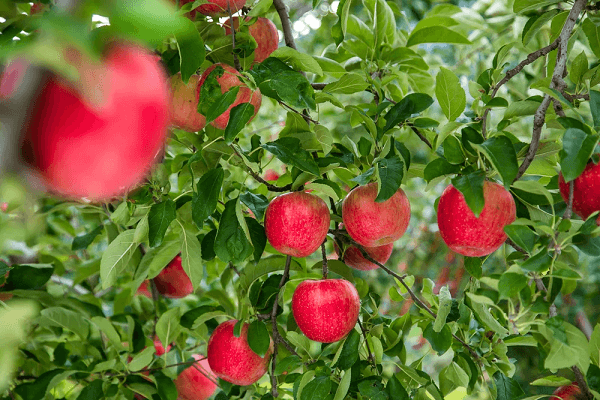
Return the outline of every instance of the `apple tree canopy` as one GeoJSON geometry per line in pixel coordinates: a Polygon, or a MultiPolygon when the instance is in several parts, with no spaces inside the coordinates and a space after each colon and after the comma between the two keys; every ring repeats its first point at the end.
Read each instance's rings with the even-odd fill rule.
{"type": "Polygon", "coordinates": [[[513,400],[549,398],[555,390],[566,399],[600,399],[600,135],[600,4],[594,0],[246,0],[0,1],[0,400],[196,400],[200,399],[389,400],[513,400]],[[274,198],[293,192],[308,192],[283,205],[269,209],[274,198]],[[355,198],[345,203],[353,188],[369,186],[355,198]],[[291,302],[301,282],[301,286],[303,301],[291,302]],[[317,251],[298,258],[308,246],[317,251]],[[233,29],[223,24],[237,16],[233,29]]]}

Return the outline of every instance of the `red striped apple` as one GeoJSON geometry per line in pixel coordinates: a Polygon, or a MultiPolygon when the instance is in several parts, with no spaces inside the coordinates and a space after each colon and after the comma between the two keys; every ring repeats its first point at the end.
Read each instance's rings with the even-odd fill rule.
{"type": "Polygon", "coordinates": [[[403,190],[399,188],[393,196],[387,200],[379,203],[375,201],[378,189],[377,183],[373,182],[366,185],[354,188],[343,201],[342,210],[343,222],[350,237],[362,246],[371,247],[376,247],[391,243],[397,240],[406,232],[410,218],[410,204],[403,190]]]}
{"type": "Polygon", "coordinates": [[[580,389],[577,382],[573,382],[572,384],[559,387],[554,391],[553,395],[549,400],[583,400],[584,398],[580,389]]]}
{"type": "Polygon", "coordinates": [[[299,328],[305,336],[312,340],[324,343],[331,343],[341,340],[353,329],[357,322],[360,309],[360,299],[356,288],[348,281],[340,279],[324,279],[322,280],[307,280],[300,283],[294,291],[291,308],[295,320],[299,328]]]}
{"type": "Polygon", "coordinates": [[[192,75],[186,85],[182,80],[180,72],[170,78],[171,91],[171,122],[173,126],[191,132],[196,132],[204,128],[206,124],[206,120],[204,116],[197,111],[198,105],[198,88],[200,77],[199,75],[192,75]]]}
{"type": "MultiPolygon", "coordinates": [[[[573,212],[580,216],[581,218],[586,219],[594,212],[600,210],[600,164],[596,164],[589,162],[581,175],[570,183],[574,185],[573,192],[573,212]]],[[[569,192],[569,184],[565,182],[561,172],[559,175],[559,187],[561,195],[565,202],[568,202],[569,192]]],[[[600,215],[596,220],[600,225],[600,215]]]]}
{"type": "MultiPolygon", "coordinates": [[[[279,37],[277,29],[273,22],[266,18],[259,17],[252,24],[248,25],[248,33],[254,38],[257,43],[257,47],[254,51],[254,64],[264,61],[273,52],[278,48],[279,37]]],[[[231,35],[231,21],[229,18],[223,25],[227,35],[231,35]]],[[[239,30],[239,17],[233,17],[235,31],[239,30]]],[[[252,19],[247,17],[245,21],[249,21],[252,19]]]]}
{"type": "Polygon", "coordinates": [[[174,382],[179,395],[178,400],[208,400],[217,389],[216,379],[209,365],[207,358],[197,354],[192,356],[199,361],[182,371],[174,382]]]}
{"type": "Polygon", "coordinates": [[[516,205],[510,193],[502,186],[493,182],[485,181],[484,186],[484,207],[480,216],[476,217],[467,204],[462,193],[450,184],[442,194],[438,206],[437,219],[441,237],[451,250],[469,257],[478,257],[488,255],[495,251],[504,243],[507,238],[503,228],[513,222],[516,218],[516,205]]]}
{"type": "Polygon", "coordinates": [[[229,320],[219,325],[213,332],[209,340],[207,348],[207,355],[209,364],[214,374],[220,378],[236,385],[245,386],[253,384],[261,378],[266,372],[268,368],[270,357],[273,351],[273,343],[271,339],[270,347],[264,357],[261,357],[250,348],[247,340],[248,324],[244,323],[239,337],[235,337],[233,331],[237,320],[229,320]]]}
{"type": "MultiPolygon", "coordinates": [[[[355,269],[364,271],[377,269],[378,265],[366,259],[358,248],[353,245],[348,246],[343,254],[343,262],[348,266],[355,269]]],[[[382,264],[386,263],[390,257],[393,250],[393,242],[386,245],[375,247],[364,247],[364,250],[368,253],[370,257],[382,264]]],[[[334,248],[338,256],[342,253],[336,242],[334,241],[334,248]]],[[[339,228],[343,229],[344,225],[340,223],[339,228]]]]}
{"type": "Polygon", "coordinates": [[[200,99],[201,88],[210,73],[218,66],[222,67],[224,70],[223,76],[216,78],[221,87],[221,93],[225,93],[231,88],[237,86],[241,86],[233,104],[222,114],[210,123],[215,127],[219,129],[224,130],[229,122],[230,112],[233,107],[243,103],[249,103],[254,106],[254,114],[250,120],[251,121],[257,113],[260,107],[262,100],[262,96],[259,89],[253,91],[244,84],[238,77],[240,76],[239,72],[229,65],[218,63],[208,68],[201,76],[197,90],[197,98],[200,99]]]}
{"type": "Polygon", "coordinates": [[[295,257],[305,257],[316,251],[326,238],[330,223],[330,216],[328,207],[322,199],[314,195],[303,192],[293,192],[278,196],[270,202],[266,210],[264,223],[266,236],[272,246],[281,253],[295,257]]]}
{"type": "MultiPolygon", "coordinates": [[[[94,63],[75,51],[68,51],[65,56],[79,71],[81,78],[76,86],[57,76],[50,77],[44,85],[39,96],[35,102],[23,140],[23,155],[26,162],[34,168],[50,191],[69,198],[86,198],[93,201],[107,200],[124,193],[136,186],[149,174],[152,165],[156,162],[165,143],[169,118],[169,98],[167,77],[156,56],[138,46],[121,43],[111,45],[101,63],[94,63]]],[[[19,82],[18,77],[12,77],[11,82],[19,82]]],[[[3,95],[12,90],[1,89],[3,95]]]]}

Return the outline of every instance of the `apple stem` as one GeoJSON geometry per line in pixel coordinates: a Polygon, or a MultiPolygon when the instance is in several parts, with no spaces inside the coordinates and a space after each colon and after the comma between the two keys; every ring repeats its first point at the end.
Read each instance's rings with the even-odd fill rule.
{"type": "Polygon", "coordinates": [[[368,341],[367,338],[367,333],[362,323],[359,318],[357,321],[362,332],[368,354],[368,358],[375,368],[377,368],[375,360],[368,341]]]}
{"type": "Polygon", "coordinates": [[[328,263],[327,259],[325,246],[326,240],[321,244],[322,258],[322,269],[323,279],[327,279],[328,273],[328,263]]]}

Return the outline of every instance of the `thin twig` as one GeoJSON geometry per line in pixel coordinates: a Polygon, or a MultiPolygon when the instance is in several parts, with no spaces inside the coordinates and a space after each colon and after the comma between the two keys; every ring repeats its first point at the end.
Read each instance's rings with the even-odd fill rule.
{"type": "Polygon", "coordinates": [[[432,149],[432,145],[428,139],[411,123],[408,123],[407,126],[409,126],[414,133],[419,137],[421,141],[425,143],[430,149],[432,149]]]}
{"type": "Polygon", "coordinates": [[[325,241],[321,244],[322,258],[322,271],[323,279],[327,279],[328,273],[328,263],[326,254],[325,243],[327,241],[325,241]]]}
{"type": "Polygon", "coordinates": [[[370,346],[367,339],[367,333],[362,323],[359,318],[357,321],[362,332],[365,342],[368,354],[368,358],[375,368],[376,368],[376,362],[372,352],[371,351],[370,346]]]}
{"type": "Polygon", "coordinates": [[[545,122],[545,118],[546,112],[550,104],[551,100],[550,96],[545,95],[542,102],[535,113],[533,126],[532,139],[527,154],[519,168],[517,175],[514,180],[515,181],[519,180],[524,174],[533,160],[539,146],[542,128],[545,122]]]}
{"type": "Polygon", "coordinates": [[[227,7],[229,15],[229,19],[231,32],[232,42],[232,53],[234,61],[234,66],[237,71],[241,71],[242,70],[241,65],[236,53],[235,52],[235,29],[231,9],[229,2],[227,7]]]}
{"type": "MultiPolygon", "coordinates": [[[[282,187],[274,185],[268,182],[261,177],[248,166],[244,164],[248,173],[257,181],[265,185],[269,191],[276,192],[286,192],[292,190],[292,185],[291,183],[282,187]]],[[[243,161],[244,159],[241,155],[233,145],[229,146],[234,150],[235,154],[243,161]]]]}
{"type": "Polygon", "coordinates": [[[289,110],[299,115],[301,115],[308,123],[309,121],[317,125],[321,124],[320,123],[320,122],[313,119],[308,116],[306,110],[303,111],[305,112],[300,112],[289,105],[282,101],[278,101],[280,105],[289,110]]]}

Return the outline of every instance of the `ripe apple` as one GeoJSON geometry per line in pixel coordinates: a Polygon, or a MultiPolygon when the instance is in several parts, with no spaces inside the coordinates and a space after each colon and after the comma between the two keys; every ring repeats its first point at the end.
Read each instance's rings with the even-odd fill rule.
{"type": "Polygon", "coordinates": [[[239,91],[233,104],[222,114],[210,123],[215,127],[224,131],[228,123],[231,109],[236,106],[242,103],[251,103],[254,107],[254,114],[250,120],[251,121],[257,113],[260,107],[262,100],[262,96],[259,89],[253,91],[244,84],[238,77],[241,74],[234,68],[226,64],[218,63],[210,67],[202,74],[197,90],[197,99],[200,99],[201,88],[209,74],[218,66],[222,67],[225,71],[221,77],[217,78],[217,80],[221,87],[221,93],[227,92],[231,87],[240,86],[239,91]]]}
{"type": "Polygon", "coordinates": [[[294,318],[298,326],[304,335],[312,340],[324,343],[331,343],[341,340],[353,329],[357,322],[360,308],[360,299],[356,288],[348,281],[341,279],[324,279],[322,280],[305,280],[298,285],[293,294],[291,307],[294,318]]]}
{"type": "MultiPolygon", "coordinates": [[[[244,6],[246,2],[245,0],[208,0],[209,3],[203,4],[190,12],[189,16],[193,21],[196,17],[196,13],[200,13],[204,15],[215,17],[222,17],[229,16],[229,7],[231,10],[231,14],[234,14],[244,6]]],[[[179,5],[181,6],[196,0],[179,0],[179,5]]],[[[175,4],[177,0],[170,0],[175,4]]]]}
{"type": "Polygon", "coordinates": [[[267,238],[272,246],[279,252],[296,257],[305,257],[316,251],[326,238],[330,223],[330,216],[328,207],[322,199],[314,195],[303,192],[293,192],[281,195],[272,200],[266,209],[264,226],[267,238]]]}
{"type": "MultiPolygon", "coordinates": [[[[378,265],[371,262],[364,257],[361,252],[356,246],[351,245],[346,248],[346,250],[343,255],[343,262],[348,266],[355,269],[364,271],[371,270],[378,268],[378,265]]],[[[386,263],[390,257],[393,250],[393,242],[386,245],[375,247],[364,247],[364,249],[369,255],[371,257],[382,264],[386,263]]],[[[338,256],[342,253],[336,242],[334,241],[334,247],[335,251],[338,256]]],[[[343,229],[343,223],[339,225],[339,229],[343,229]]]]}
{"type": "Polygon", "coordinates": [[[233,331],[237,320],[230,320],[220,324],[213,332],[208,342],[207,351],[208,362],[213,372],[220,378],[236,385],[245,386],[250,385],[257,381],[264,375],[268,368],[270,357],[273,351],[273,342],[271,341],[269,349],[263,358],[258,355],[249,347],[247,340],[247,333],[249,324],[244,323],[239,337],[235,337],[233,331]]]}
{"type": "MultiPolygon", "coordinates": [[[[73,60],[81,76],[77,87],[57,76],[50,77],[44,85],[31,112],[30,122],[24,133],[22,150],[25,161],[39,173],[41,179],[51,191],[70,198],[86,198],[93,201],[107,200],[123,193],[140,183],[150,170],[165,143],[169,118],[169,95],[166,75],[156,57],[144,49],[130,44],[118,43],[110,45],[106,56],[100,64],[95,64],[79,54],[69,54],[69,60],[73,60]]],[[[10,83],[19,83],[19,71],[9,71],[10,83]]],[[[4,95],[13,93],[11,87],[0,90],[4,95]]],[[[26,66],[20,70],[22,75],[26,66]]]]}
{"type": "Polygon", "coordinates": [[[277,181],[281,175],[276,172],[276,171],[272,169],[267,169],[269,170],[265,171],[264,178],[265,181],[277,181]]]}
{"type": "MultiPolygon", "coordinates": [[[[589,162],[581,175],[572,181],[571,181],[574,186],[573,195],[573,212],[580,216],[581,218],[586,219],[594,212],[600,210],[600,164],[596,164],[589,162]]],[[[569,194],[569,184],[565,182],[561,172],[559,175],[559,187],[561,195],[565,202],[568,202],[569,194]]],[[[600,215],[596,220],[600,225],[600,215]]]]}
{"type": "Polygon", "coordinates": [[[192,132],[196,132],[204,128],[206,124],[206,120],[204,116],[197,111],[198,105],[198,100],[197,91],[200,75],[192,75],[186,85],[182,80],[180,72],[170,78],[171,93],[171,122],[173,126],[192,132]]]}
{"type": "Polygon", "coordinates": [[[451,250],[469,257],[478,257],[490,254],[499,248],[508,237],[503,230],[504,226],[511,224],[516,218],[516,205],[510,193],[502,186],[493,182],[485,181],[484,186],[484,208],[478,219],[468,206],[462,193],[450,184],[442,194],[438,206],[437,219],[441,237],[451,250]]]}
{"type": "Polygon", "coordinates": [[[147,297],[148,298],[152,299],[152,295],[149,286],[150,283],[149,280],[145,280],[140,286],[136,292],[137,295],[142,295],[147,297]]]}
{"type": "Polygon", "coordinates": [[[582,394],[577,382],[572,382],[572,384],[559,387],[554,391],[553,395],[550,400],[576,400],[583,399],[582,394]]]}
{"type": "MultiPolygon", "coordinates": [[[[254,38],[257,43],[257,47],[254,51],[254,64],[260,63],[270,56],[270,54],[278,48],[279,37],[277,29],[273,22],[266,18],[258,17],[254,23],[248,25],[248,33],[254,38]]],[[[224,28],[227,35],[231,35],[231,21],[229,18],[223,25],[224,28]]],[[[233,17],[235,31],[237,31],[239,27],[239,17],[233,17]]],[[[250,21],[252,19],[247,17],[246,21],[250,21]]]]}
{"type": "Polygon", "coordinates": [[[43,3],[39,2],[34,2],[30,10],[30,15],[32,15],[45,11],[45,10],[47,7],[47,5],[43,3]]]}
{"type": "Polygon", "coordinates": [[[201,355],[195,354],[193,356],[198,362],[185,369],[175,380],[175,384],[179,395],[178,400],[205,400],[210,398],[217,388],[215,383],[216,379],[210,367],[207,359],[201,355]]]}
{"type": "Polygon", "coordinates": [[[376,247],[391,243],[399,239],[406,232],[410,218],[410,204],[404,192],[400,187],[390,199],[380,203],[375,202],[378,188],[377,183],[373,182],[366,185],[354,188],[343,201],[342,210],[343,222],[349,235],[358,243],[367,247],[376,247]]]}
{"type": "Polygon", "coordinates": [[[169,298],[181,298],[185,297],[193,292],[193,286],[188,276],[182,266],[182,260],[180,255],[177,255],[154,279],[155,284],[159,293],[169,298]]]}
{"type": "Polygon", "coordinates": [[[8,203],[4,202],[2,203],[0,203],[0,211],[5,212],[8,210],[8,203]]]}

